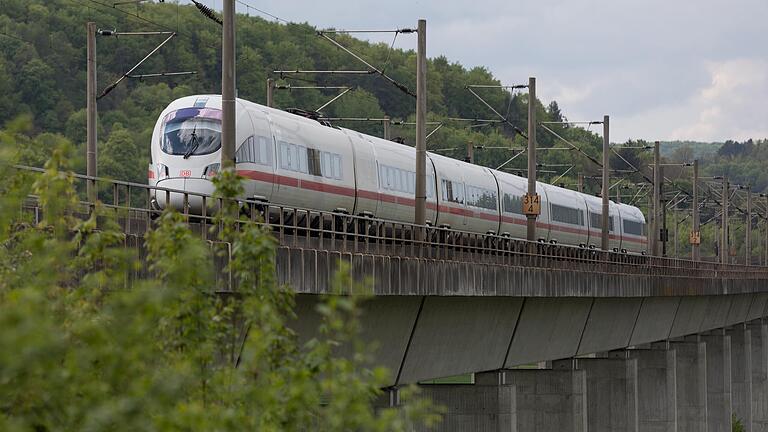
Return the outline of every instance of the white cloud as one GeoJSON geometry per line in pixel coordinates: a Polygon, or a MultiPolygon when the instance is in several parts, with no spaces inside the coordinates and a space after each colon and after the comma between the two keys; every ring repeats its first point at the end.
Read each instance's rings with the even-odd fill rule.
{"type": "Polygon", "coordinates": [[[711,62],[707,67],[710,77],[710,82],[696,90],[691,96],[674,104],[661,107],[651,107],[638,114],[622,120],[617,125],[621,134],[636,138],[717,141],[729,139],[744,140],[750,138],[768,138],[768,106],[763,102],[768,95],[768,61],[757,59],[737,59],[718,62],[711,62]]]}
{"type": "MultiPolygon", "coordinates": [[[[308,23],[323,28],[390,28],[415,26],[417,18],[428,19],[428,52],[431,57],[443,55],[468,67],[483,65],[508,85],[525,82],[530,75],[538,78],[538,94],[546,103],[554,99],[569,118],[580,120],[612,115],[612,138],[617,142],[630,138],[663,139],[670,138],[716,140],[768,136],[767,70],[768,46],[765,42],[765,18],[768,14],[767,0],[631,0],[476,0],[472,1],[394,0],[386,4],[369,0],[326,0],[320,8],[315,0],[262,0],[257,6],[288,20],[308,23]]],[[[398,37],[398,48],[415,49],[415,36],[398,37]]],[[[391,42],[391,35],[370,35],[376,41],[391,42]]],[[[255,0],[243,0],[255,6],[255,0]]]]}

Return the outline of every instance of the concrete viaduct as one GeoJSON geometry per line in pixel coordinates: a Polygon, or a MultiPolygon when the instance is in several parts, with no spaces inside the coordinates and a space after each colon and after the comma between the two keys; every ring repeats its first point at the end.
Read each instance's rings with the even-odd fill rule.
{"type": "MultiPolygon", "coordinates": [[[[261,213],[278,238],[277,278],[297,290],[297,332],[303,340],[314,336],[319,319],[314,307],[320,295],[330,293],[331,276],[342,260],[348,262],[355,280],[368,280],[374,295],[363,303],[363,337],[376,345],[375,361],[393,373],[383,406],[398,406],[398,387],[446,376],[474,373],[473,384],[420,384],[424,394],[448,409],[438,431],[601,431],[731,431],[733,418],[742,423],[746,431],[768,431],[768,282],[768,268],[633,255],[517,240],[503,237],[416,226],[361,217],[297,209],[273,208],[257,202],[246,202],[253,220],[261,213]]],[[[126,246],[141,247],[152,210],[122,200],[131,200],[132,190],[148,188],[144,185],[98,179],[110,183],[119,220],[126,234],[126,246]]],[[[190,225],[205,237],[212,219],[197,216],[190,225]]],[[[223,287],[232,279],[222,271],[217,274],[223,287]]],[[[37,205],[32,198],[26,209],[37,214],[37,205]]],[[[184,192],[160,189],[168,194],[184,192]]]]}

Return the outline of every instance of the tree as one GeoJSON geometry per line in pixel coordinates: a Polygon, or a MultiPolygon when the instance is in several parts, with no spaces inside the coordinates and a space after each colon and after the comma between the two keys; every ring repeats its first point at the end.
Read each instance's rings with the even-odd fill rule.
{"type": "Polygon", "coordinates": [[[103,144],[99,156],[100,167],[99,172],[100,176],[121,180],[135,182],[142,182],[146,180],[146,168],[149,161],[139,157],[141,153],[134,140],[130,132],[120,123],[115,123],[112,127],[111,133],[108,140],[103,144]],[[138,168],[143,166],[143,171],[138,168]]]}
{"type": "MultiPolygon", "coordinates": [[[[89,220],[72,218],[78,199],[68,167],[66,143],[53,151],[43,173],[32,180],[26,172],[13,170],[15,135],[0,133],[0,168],[10,175],[0,188],[0,394],[0,429],[13,431],[82,430],[267,430],[405,430],[412,421],[434,422],[436,418],[428,404],[416,401],[398,413],[392,409],[374,410],[372,404],[386,378],[385,370],[365,368],[366,346],[359,339],[359,296],[328,296],[320,308],[322,337],[300,346],[288,324],[293,315],[293,292],[277,284],[274,276],[276,243],[267,228],[253,223],[240,224],[227,209],[217,216],[218,239],[232,244],[232,258],[228,265],[236,283],[236,296],[217,296],[212,251],[206,242],[192,233],[180,214],[168,210],[146,238],[147,261],[140,263],[137,251],[125,247],[125,235],[99,203],[89,220]],[[30,191],[39,198],[43,218],[37,226],[17,210],[30,191]],[[334,356],[334,346],[348,344],[359,349],[348,359],[334,356]],[[151,271],[135,273],[144,264],[151,271]]],[[[216,177],[217,195],[232,207],[242,188],[234,171],[225,171],[216,177]]],[[[348,270],[336,274],[337,287],[352,286],[348,270]]]]}

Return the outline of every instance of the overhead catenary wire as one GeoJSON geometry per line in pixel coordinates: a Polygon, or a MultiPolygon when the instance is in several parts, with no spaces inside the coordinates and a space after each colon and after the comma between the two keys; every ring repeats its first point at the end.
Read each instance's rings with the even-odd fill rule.
{"type": "MultiPolygon", "coordinates": [[[[281,78],[286,74],[349,74],[364,74],[369,75],[377,73],[372,70],[303,70],[297,69],[295,70],[274,70],[273,73],[280,74],[281,78]]],[[[294,77],[288,77],[294,79],[299,79],[294,77]]]]}
{"type": "Polygon", "coordinates": [[[105,88],[101,94],[96,98],[97,100],[102,98],[112,91],[118,85],[150,57],[161,48],[174,37],[177,35],[174,31],[170,36],[163,41],[152,50],[142,59],[128,71],[125,73],[112,84],[105,88]]]}
{"type": "Polygon", "coordinates": [[[266,11],[251,5],[247,3],[242,0],[235,0],[236,2],[241,4],[242,5],[246,6],[247,9],[253,9],[262,14],[270,17],[285,24],[290,24],[290,22],[275,15],[266,11]]]}
{"type": "MultiPolygon", "coordinates": [[[[151,20],[140,15],[129,12],[123,9],[117,8],[100,0],[69,0],[75,3],[82,5],[87,5],[86,1],[99,6],[104,9],[121,13],[132,19],[140,21],[146,24],[149,24],[153,26],[175,32],[180,36],[195,40],[197,39],[191,33],[181,32],[176,32],[177,29],[175,29],[167,25],[151,20]]],[[[220,45],[206,45],[215,49],[220,49],[220,45]]]]}
{"type": "Polygon", "coordinates": [[[337,95],[316,109],[315,111],[319,112],[352,90],[352,87],[347,87],[337,95]]]}
{"type": "Polygon", "coordinates": [[[576,150],[598,166],[602,168],[602,163],[601,163],[593,157],[585,152],[579,147],[573,144],[569,141],[558,134],[550,128],[543,124],[539,123],[543,128],[551,133],[556,137],[567,144],[571,147],[576,150]]]}
{"type": "Polygon", "coordinates": [[[34,45],[34,43],[30,41],[15,35],[10,34],[5,32],[0,32],[0,36],[2,36],[22,42],[27,44],[34,45]]]}
{"type": "Polygon", "coordinates": [[[388,30],[351,30],[333,29],[329,29],[321,30],[322,33],[337,34],[368,33],[402,33],[406,34],[411,33],[416,33],[418,29],[405,28],[400,29],[388,30]]]}
{"type": "Polygon", "coordinates": [[[569,165],[571,166],[556,178],[555,179],[550,181],[550,183],[555,183],[571,171],[575,166],[576,165],[569,165]]]}
{"type": "Polygon", "coordinates": [[[518,153],[514,155],[506,161],[497,167],[496,170],[499,170],[503,168],[508,164],[518,157],[523,154],[527,151],[527,147],[526,149],[523,149],[518,153]]]}
{"type": "Polygon", "coordinates": [[[138,79],[151,78],[158,77],[181,76],[198,74],[196,71],[184,71],[182,72],[163,72],[159,73],[137,74],[127,74],[126,76],[127,78],[138,79]]]}
{"type": "Polygon", "coordinates": [[[522,136],[526,139],[528,138],[526,134],[502,115],[487,102],[470,87],[470,84],[464,87],[471,93],[479,100],[498,117],[504,122],[511,126],[516,133],[522,136]]]}
{"type": "Polygon", "coordinates": [[[321,31],[319,31],[315,34],[327,40],[359,61],[364,64],[383,78],[405,93],[415,98],[416,94],[407,87],[387,75],[381,70],[377,68],[349,49],[344,46],[334,39],[328,36],[321,31]]]}

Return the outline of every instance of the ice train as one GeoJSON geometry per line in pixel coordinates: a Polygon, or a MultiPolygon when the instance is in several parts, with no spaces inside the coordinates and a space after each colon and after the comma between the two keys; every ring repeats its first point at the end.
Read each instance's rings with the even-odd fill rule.
{"type": "MultiPolygon", "coordinates": [[[[313,119],[239,99],[236,103],[236,169],[245,179],[246,197],[282,206],[371,216],[381,219],[408,222],[413,221],[415,182],[415,148],[347,129],[330,126],[313,119]]],[[[481,233],[493,233],[518,238],[526,238],[526,219],[522,212],[522,198],[527,189],[528,179],[432,153],[427,153],[427,220],[430,225],[481,233]]],[[[221,95],[194,95],[175,100],[159,115],[151,139],[151,161],[148,172],[149,184],[201,194],[210,194],[214,190],[210,179],[219,170],[221,141],[221,95]]],[[[590,195],[539,182],[536,189],[541,197],[541,212],[536,224],[538,241],[600,248],[602,200],[590,195]]],[[[638,253],[645,251],[647,242],[645,219],[639,208],[624,204],[609,202],[610,249],[638,253]]],[[[170,205],[181,208],[183,200],[181,194],[171,194],[170,205]]],[[[158,209],[165,205],[165,194],[158,193],[153,202],[158,209]]],[[[188,203],[194,211],[200,211],[201,201],[192,197],[188,203]]]]}

